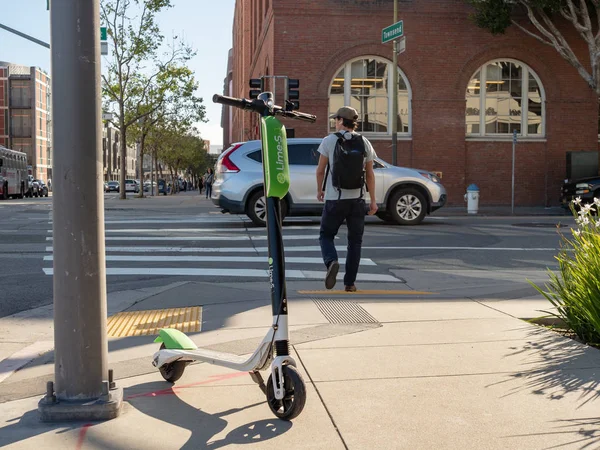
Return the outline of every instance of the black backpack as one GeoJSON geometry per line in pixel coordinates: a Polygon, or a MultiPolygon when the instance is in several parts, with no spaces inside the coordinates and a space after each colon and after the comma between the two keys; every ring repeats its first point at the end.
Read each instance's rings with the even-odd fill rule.
{"type": "MultiPolygon", "coordinates": [[[[347,140],[343,137],[343,133],[334,133],[338,138],[334,151],[333,157],[332,184],[339,192],[339,198],[341,198],[341,189],[361,189],[361,198],[363,194],[362,190],[365,182],[364,160],[366,153],[365,144],[362,135],[358,134],[353,134],[351,140],[347,140]]],[[[327,172],[325,177],[324,186],[326,185],[327,177],[331,166],[328,164],[327,172]]]]}

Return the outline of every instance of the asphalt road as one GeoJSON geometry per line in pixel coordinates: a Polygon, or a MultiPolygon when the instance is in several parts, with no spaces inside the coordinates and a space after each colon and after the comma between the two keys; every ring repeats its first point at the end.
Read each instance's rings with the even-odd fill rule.
{"type": "MultiPolygon", "coordinates": [[[[361,288],[430,290],[451,297],[469,297],[475,295],[499,295],[520,298],[536,294],[526,279],[538,282],[545,279],[546,268],[556,268],[554,257],[561,241],[555,225],[560,222],[568,227],[561,229],[567,232],[573,221],[566,217],[481,217],[444,215],[443,208],[417,227],[400,227],[369,217],[363,242],[363,261],[357,286],[361,288]]],[[[224,215],[195,192],[159,198],[118,200],[116,194],[105,194],[105,218],[107,257],[107,292],[158,286],[182,280],[196,280],[218,284],[235,282],[266,283],[266,238],[264,229],[255,227],[245,216],[224,215]]],[[[52,197],[40,199],[11,200],[0,202],[0,317],[52,303],[52,197]]],[[[310,289],[323,289],[323,268],[318,247],[318,218],[286,218],[284,232],[288,278],[295,286],[310,289]]],[[[343,227],[338,242],[340,257],[345,257],[345,231],[343,227]]]]}

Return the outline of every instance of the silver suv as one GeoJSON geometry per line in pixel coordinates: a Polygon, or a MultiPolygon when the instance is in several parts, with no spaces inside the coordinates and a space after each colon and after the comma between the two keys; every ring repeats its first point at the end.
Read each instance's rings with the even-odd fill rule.
{"type": "MultiPolygon", "coordinates": [[[[377,204],[379,209],[377,215],[380,219],[406,225],[414,225],[420,223],[426,215],[444,206],[447,196],[445,189],[436,175],[426,171],[393,166],[378,158],[374,162],[377,204]]],[[[215,178],[211,200],[225,212],[236,214],[246,214],[256,225],[264,225],[266,212],[263,184],[261,142],[257,140],[233,144],[219,156],[215,166],[215,178]]],[[[318,147],[323,139],[307,138],[288,138],[288,154],[290,170],[290,189],[282,204],[283,216],[321,215],[323,205],[316,198],[316,168],[319,158],[318,147]]]]}

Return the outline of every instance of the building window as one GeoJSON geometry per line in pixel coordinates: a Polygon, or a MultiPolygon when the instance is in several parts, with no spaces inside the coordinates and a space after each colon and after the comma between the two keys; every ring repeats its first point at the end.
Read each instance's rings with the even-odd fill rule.
{"type": "Polygon", "coordinates": [[[498,60],[487,63],[480,68],[471,79],[467,87],[466,96],[466,136],[471,137],[500,137],[512,135],[514,130],[522,137],[543,137],[545,133],[545,94],[539,78],[530,68],[521,62],[510,60],[498,60]]]}
{"type": "MultiPolygon", "coordinates": [[[[330,86],[329,103],[329,115],[333,114],[342,106],[349,105],[356,109],[359,115],[357,131],[367,134],[376,135],[391,135],[392,127],[391,119],[393,86],[391,77],[392,71],[392,62],[379,58],[363,58],[347,62],[343,67],[339,69],[330,86]]],[[[409,83],[402,71],[398,68],[398,105],[397,128],[398,134],[409,136],[411,132],[411,100],[412,96],[409,83]]],[[[335,122],[329,120],[329,132],[335,131],[335,122]]]]}

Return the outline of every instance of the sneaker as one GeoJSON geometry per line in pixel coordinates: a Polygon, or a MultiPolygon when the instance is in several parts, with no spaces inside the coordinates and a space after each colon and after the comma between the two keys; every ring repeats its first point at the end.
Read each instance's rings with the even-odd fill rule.
{"type": "Polygon", "coordinates": [[[336,282],[336,278],[339,270],[339,264],[337,260],[335,260],[330,263],[328,267],[327,272],[325,279],[325,285],[326,289],[331,289],[335,286],[336,282]]]}
{"type": "Polygon", "coordinates": [[[345,286],[345,291],[348,292],[356,292],[357,290],[356,286],[355,285],[351,285],[349,286],[345,286]]]}

